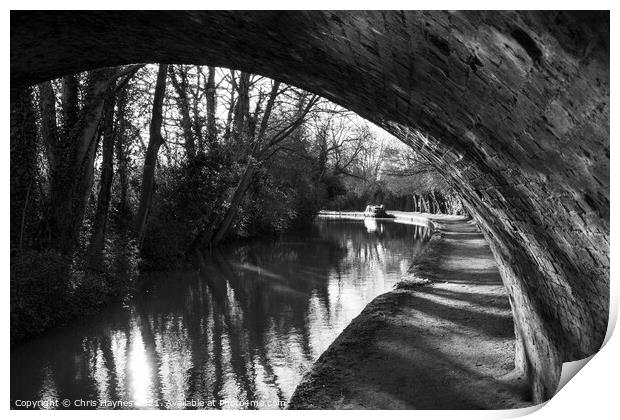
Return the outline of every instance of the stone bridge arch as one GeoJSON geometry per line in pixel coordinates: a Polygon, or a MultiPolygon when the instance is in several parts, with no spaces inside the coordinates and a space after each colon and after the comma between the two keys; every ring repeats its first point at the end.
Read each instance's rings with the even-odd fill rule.
{"type": "Polygon", "coordinates": [[[599,350],[606,332],[609,306],[609,12],[325,12],[251,12],[195,11],[191,12],[13,12],[11,16],[11,85],[13,90],[58,76],[98,67],[144,62],[206,64],[241,69],[275,78],[312,91],[362,115],[423,152],[455,186],[491,245],[513,305],[517,341],[516,364],[528,373],[536,402],[553,396],[563,362],[583,358],[599,350]]]}

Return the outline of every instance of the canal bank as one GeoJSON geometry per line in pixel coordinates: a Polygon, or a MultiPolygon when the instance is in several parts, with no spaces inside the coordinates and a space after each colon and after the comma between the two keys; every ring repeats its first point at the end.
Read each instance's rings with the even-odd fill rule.
{"type": "MultiPolygon", "coordinates": [[[[461,216],[430,216],[436,232],[425,252],[416,260],[407,277],[393,290],[377,297],[350,324],[321,356],[299,385],[290,401],[288,409],[495,409],[516,408],[533,405],[528,399],[526,381],[514,371],[514,331],[509,301],[492,254],[485,240],[474,223],[461,216]]],[[[397,220],[408,216],[399,213],[397,220]]]]}

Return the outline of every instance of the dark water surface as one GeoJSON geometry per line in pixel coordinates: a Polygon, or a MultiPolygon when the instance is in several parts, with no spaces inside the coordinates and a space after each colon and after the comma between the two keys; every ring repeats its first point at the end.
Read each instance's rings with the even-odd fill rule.
{"type": "Polygon", "coordinates": [[[310,233],[303,236],[284,236],[277,240],[265,240],[215,251],[202,259],[195,270],[152,273],[148,277],[146,289],[125,306],[113,306],[103,312],[50,332],[11,349],[11,407],[24,406],[25,401],[36,401],[49,408],[68,406],[111,408],[181,408],[281,408],[291,396],[300,380],[320,355],[374,297],[391,289],[406,271],[429,232],[425,228],[388,221],[338,221],[320,220],[310,233]]]}

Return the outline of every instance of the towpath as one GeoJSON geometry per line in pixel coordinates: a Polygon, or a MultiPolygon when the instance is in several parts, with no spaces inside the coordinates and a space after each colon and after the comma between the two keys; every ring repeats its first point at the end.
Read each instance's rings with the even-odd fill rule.
{"type": "Polygon", "coordinates": [[[441,233],[441,238],[435,238],[413,273],[418,278],[430,280],[429,284],[412,286],[408,284],[375,298],[322,355],[295,391],[289,405],[289,409],[492,409],[517,408],[532,405],[528,398],[525,381],[514,369],[514,339],[513,322],[508,298],[493,257],[487,243],[473,222],[456,216],[431,217],[441,233]]]}

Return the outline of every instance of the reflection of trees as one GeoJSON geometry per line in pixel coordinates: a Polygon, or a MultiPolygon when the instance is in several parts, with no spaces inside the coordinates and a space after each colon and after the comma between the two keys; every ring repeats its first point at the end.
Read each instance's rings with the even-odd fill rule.
{"type": "Polygon", "coordinates": [[[44,391],[49,395],[55,392],[59,398],[102,398],[134,400],[139,393],[144,398],[163,399],[195,399],[286,400],[303,373],[313,363],[317,350],[309,315],[318,316],[323,324],[328,325],[341,314],[330,312],[338,306],[329,299],[340,299],[339,294],[329,295],[330,280],[341,291],[345,281],[356,286],[363,271],[373,264],[389,269],[399,259],[391,255],[411,255],[417,239],[426,233],[422,228],[412,225],[398,225],[379,221],[383,228],[369,234],[360,223],[319,224],[313,235],[301,241],[293,237],[271,242],[263,241],[216,251],[198,259],[198,270],[154,275],[147,291],[135,299],[131,310],[116,308],[81,330],[64,330],[28,347],[26,353],[16,355],[11,364],[27,361],[17,375],[12,368],[12,397],[39,399],[43,372],[51,372],[45,383],[48,389],[56,383],[57,389],[44,391]],[[40,353],[41,346],[47,349],[43,358],[40,353]]]}
{"type": "MultiPolygon", "coordinates": [[[[103,314],[106,318],[105,322],[94,323],[86,327],[78,324],[75,328],[60,328],[25,344],[11,351],[11,399],[24,399],[37,400],[48,395],[54,395],[58,398],[81,399],[99,398],[103,387],[110,398],[123,398],[118,392],[123,386],[115,375],[116,366],[112,348],[111,337],[113,331],[129,331],[131,317],[128,311],[113,309],[103,314]]],[[[126,353],[129,346],[126,346],[124,357],[128,357],[126,353]]]]}
{"type": "Polygon", "coordinates": [[[327,220],[319,225],[321,236],[341,244],[346,250],[347,254],[340,263],[338,272],[343,269],[349,270],[357,268],[366,268],[371,263],[377,262],[384,265],[387,270],[397,270],[396,264],[400,261],[389,261],[385,259],[385,255],[412,258],[421,249],[421,242],[427,239],[430,233],[427,228],[412,224],[405,224],[388,221],[377,220],[377,230],[369,232],[365,229],[360,229],[358,221],[347,222],[327,220]]]}

